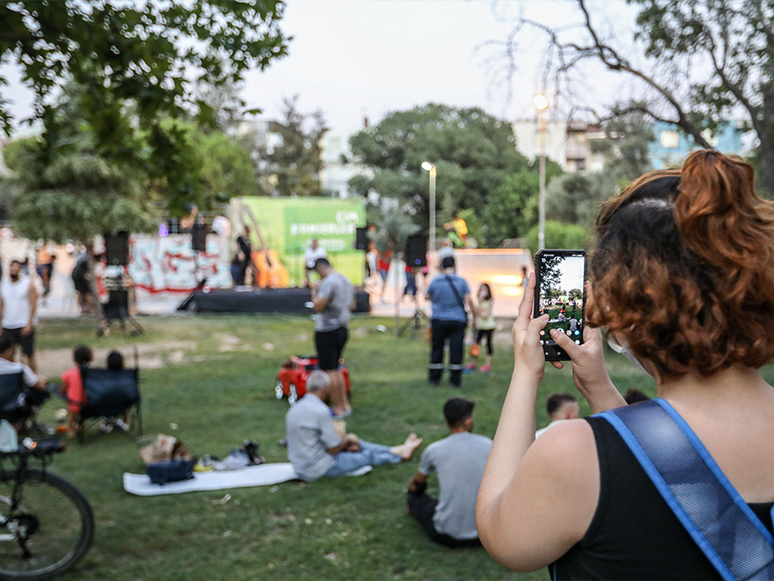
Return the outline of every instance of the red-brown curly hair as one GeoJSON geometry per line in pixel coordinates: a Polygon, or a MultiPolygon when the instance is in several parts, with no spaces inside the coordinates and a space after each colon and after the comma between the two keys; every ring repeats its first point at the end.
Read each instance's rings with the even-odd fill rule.
{"type": "Polygon", "coordinates": [[[590,264],[593,292],[585,317],[591,326],[606,326],[608,331],[624,335],[636,357],[653,362],[660,377],[679,377],[692,372],[707,377],[736,363],[759,369],[774,356],[774,207],[759,198],[754,191],[754,170],[750,165],[710,150],[690,153],[682,169],[655,171],[642,176],[621,194],[604,204],[597,221],[597,245],[590,264]]]}

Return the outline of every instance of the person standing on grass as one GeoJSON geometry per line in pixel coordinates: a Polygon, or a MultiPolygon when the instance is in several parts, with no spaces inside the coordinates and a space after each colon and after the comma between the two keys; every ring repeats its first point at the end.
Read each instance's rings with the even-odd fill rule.
{"type": "Polygon", "coordinates": [[[451,434],[446,438],[430,445],[422,454],[418,471],[409,483],[407,491],[407,508],[409,513],[421,523],[432,541],[449,547],[480,546],[475,518],[476,498],[492,442],[490,438],[473,433],[474,424],[473,417],[474,402],[460,397],[448,399],[444,407],[444,414],[451,434]],[[437,500],[424,493],[429,477],[434,471],[438,474],[441,499],[437,500]]]}
{"type": "Polygon", "coordinates": [[[333,412],[338,418],[352,413],[346,392],[344,380],[339,368],[339,363],[349,336],[348,328],[351,310],[354,302],[354,287],[348,279],[333,269],[327,258],[318,258],[314,268],[321,280],[312,289],[312,300],[314,312],[318,314],[315,323],[315,341],[320,369],[329,375],[331,384],[331,401],[333,412]]]}
{"type": "Polygon", "coordinates": [[[310,246],[304,251],[305,279],[305,286],[310,287],[310,273],[314,270],[316,262],[319,258],[327,258],[327,251],[322,246],[321,248],[317,239],[312,239],[310,242],[310,246]]]}
{"type": "Polygon", "coordinates": [[[324,372],[315,370],[307,378],[307,393],[295,406],[291,407],[286,416],[286,432],[288,457],[295,471],[302,480],[309,482],[317,480],[324,476],[333,478],[370,466],[377,466],[385,464],[396,464],[410,459],[414,452],[422,444],[422,439],[412,432],[402,445],[390,447],[371,443],[361,440],[355,434],[346,434],[341,438],[336,431],[329,409],[325,403],[331,395],[331,386],[330,376],[324,372]]]}
{"type": "Polygon", "coordinates": [[[36,363],[34,346],[35,334],[35,328],[38,322],[36,313],[37,307],[38,292],[31,277],[22,273],[22,263],[18,260],[13,260],[10,265],[9,278],[0,281],[0,318],[2,322],[3,334],[10,336],[15,343],[19,344],[27,364],[32,370],[36,372],[36,363]]]}
{"type": "Polygon", "coordinates": [[[431,340],[432,346],[428,378],[430,385],[438,385],[444,371],[444,350],[446,341],[449,340],[450,360],[449,366],[450,374],[450,382],[453,387],[461,387],[463,364],[463,343],[467,321],[467,313],[469,301],[469,288],[467,282],[456,274],[454,257],[447,256],[442,261],[443,272],[432,281],[426,293],[432,304],[432,331],[431,340]]]}
{"type": "MultiPolygon", "coordinates": [[[[493,334],[496,327],[493,310],[493,306],[494,300],[488,283],[482,283],[479,288],[478,297],[478,304],[473,309],[476,315],[474,319],[476,332],[475,337],[475,343],[482,347],[484,338],[487,344],[487,353],[485,363],[480,370],[482,372],[487,372],[491,370],[491,366],[493,351],[493,334]]],[[[478,357],[475,357],[473,361],[466,367],[466,372],[471,373],[475,372],[478,357]]]]}

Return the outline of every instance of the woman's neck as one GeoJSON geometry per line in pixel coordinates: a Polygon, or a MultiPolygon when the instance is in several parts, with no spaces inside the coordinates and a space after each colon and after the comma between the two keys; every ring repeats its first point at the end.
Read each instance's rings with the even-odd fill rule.
{"type": "Polygon", "coordinates": [[[738,401],[762,395],[769,397],[774,396],[774,391],[763,379],[759,370],[739,365],[734,365],[709,377],[704,377],[698,374],[688,374],[675,380],[669,378],[657,380],[658,396],[670,400],[681,401],[688,404],[705,403],[712,401],[738,401]]]}

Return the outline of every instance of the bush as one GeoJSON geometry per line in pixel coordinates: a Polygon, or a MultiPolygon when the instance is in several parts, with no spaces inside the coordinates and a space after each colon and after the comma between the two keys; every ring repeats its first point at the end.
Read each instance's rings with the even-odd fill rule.
{"type": "MultiPolygon", "coordinates": [[[[587,248],[591,239],[590,232],[581,226],[573,224],[567,224],[550,220],[545,221],[545,247],[552,249],[580,249],[587,248]]],[[[535,225],[528,232],[526,238],[527,246],[533,254],[538,251],[538,239],[539,225],[535,225]]]]}

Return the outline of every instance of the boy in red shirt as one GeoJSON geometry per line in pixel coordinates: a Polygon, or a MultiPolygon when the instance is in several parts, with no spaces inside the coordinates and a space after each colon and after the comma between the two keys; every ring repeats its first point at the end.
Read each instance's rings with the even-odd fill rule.
{"type": "Polygon", "coordinates": [[[76,435],[77,430],[80,430],[80,426],[75,427],[75,416],[80,412],[82,404],[85,403],[85,394],[83,386],[82,375],[81,371],[83,367],[87,367],[91,364],[93,357],[92,351],[88,346],[80,345],[74,349],[74,362],[76,367],[70,369],[61,376],[62,384],[62,392],[68,401],[68,417],[67,434],[72,437],[76,435]]]}

